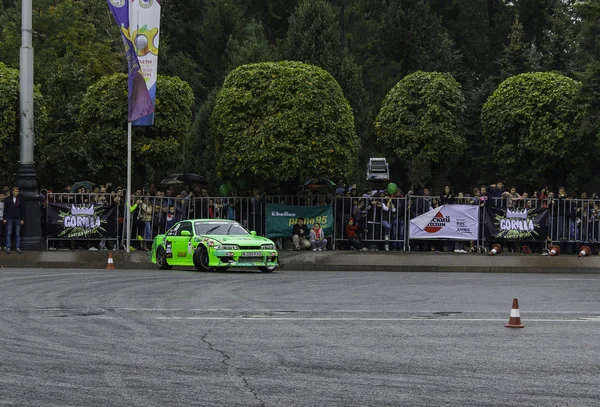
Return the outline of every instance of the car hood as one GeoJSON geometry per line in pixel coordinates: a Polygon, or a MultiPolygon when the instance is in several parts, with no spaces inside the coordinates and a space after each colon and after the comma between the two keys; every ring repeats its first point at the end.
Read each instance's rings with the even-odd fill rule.
{"type": "Polygon", "coordinates": [[[246,243],[244,242],[251,243],[263,243],[265,244],[273,242],[269,239],[261,236],[254,236],[248,235],[250,236],[222,235],[212,235],[210,236],[201,236],[204,237],[208,237],[221,243],[246,243]]]}

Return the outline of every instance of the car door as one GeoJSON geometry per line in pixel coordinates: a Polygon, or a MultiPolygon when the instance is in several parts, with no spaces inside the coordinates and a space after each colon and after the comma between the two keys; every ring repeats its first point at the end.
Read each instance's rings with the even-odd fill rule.
{"type": "Polygon", "coordinates": [[[191,250],[193,231],[191,222],[184,222],[180,222],[180,225],[173,240],[173,264],[183,265],[187,265],[191,264],[192,260],[193,251],[191,250]]]}

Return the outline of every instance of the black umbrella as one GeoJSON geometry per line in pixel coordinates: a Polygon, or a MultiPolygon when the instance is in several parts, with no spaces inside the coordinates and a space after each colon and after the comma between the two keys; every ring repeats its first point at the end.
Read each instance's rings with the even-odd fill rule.
{"type": "Polygon", "coordinates": [[[79,188],[83,187],[87,189],[87,190],[91,190],[95,184],[89,181],[81,181],[74,183],[71,187],[71,192],[77,192],[79,188]]]}
{"type": "Polygon", "coordinates": [[[160,185],[163,186],[178,184],[207,184],[206,178],[202,176],[197,174],[189,173],[185,173],[183,174],[172,174],[168,176],[161,181],[160,185]]]}

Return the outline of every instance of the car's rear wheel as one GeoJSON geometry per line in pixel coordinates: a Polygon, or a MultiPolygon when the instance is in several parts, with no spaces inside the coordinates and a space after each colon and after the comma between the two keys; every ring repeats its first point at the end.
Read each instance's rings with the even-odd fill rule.
{"type": "Polygon", "coordinates": [[[165,249],[161,246],[157,248],[156,259],[156,263],[157,267],[161,270],[168,270],[172,269],[172,266],[168,265],[166,257],[166,253],[165,249]]]}
{"type": "Polygon", "coordinates": [[[264,267],[259,267],[259,270],[264,273],[270,273],[274,271],[277,267],[278,266],[262,266],[264,267]]]}
{"type": "Polygon", "coordinates": [[[199,271],[212,271],[213,268],[209,266],[209,258],[207,249],[203,246],[199,246],[194,253],[193,257],[193,261],[195,268],[199,271]]]}

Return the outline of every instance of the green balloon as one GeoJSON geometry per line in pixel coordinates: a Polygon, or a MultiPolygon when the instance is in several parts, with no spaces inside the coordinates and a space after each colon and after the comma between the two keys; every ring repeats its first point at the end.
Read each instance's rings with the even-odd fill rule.
{"type": "Polygon", "coordinates": [[[396,184],[392,182],[393,183],[389,183],[387,187],[387,190],[389,194],[395,194],[397,192],[398,188],[396,184]]]}
{"type": "Polygon", "coordinates": [[[219,189],[220,194],[222,197],[226,197],[229,193],[229,189],[228,185],[224,184],[222,184],[219,189]]]}

